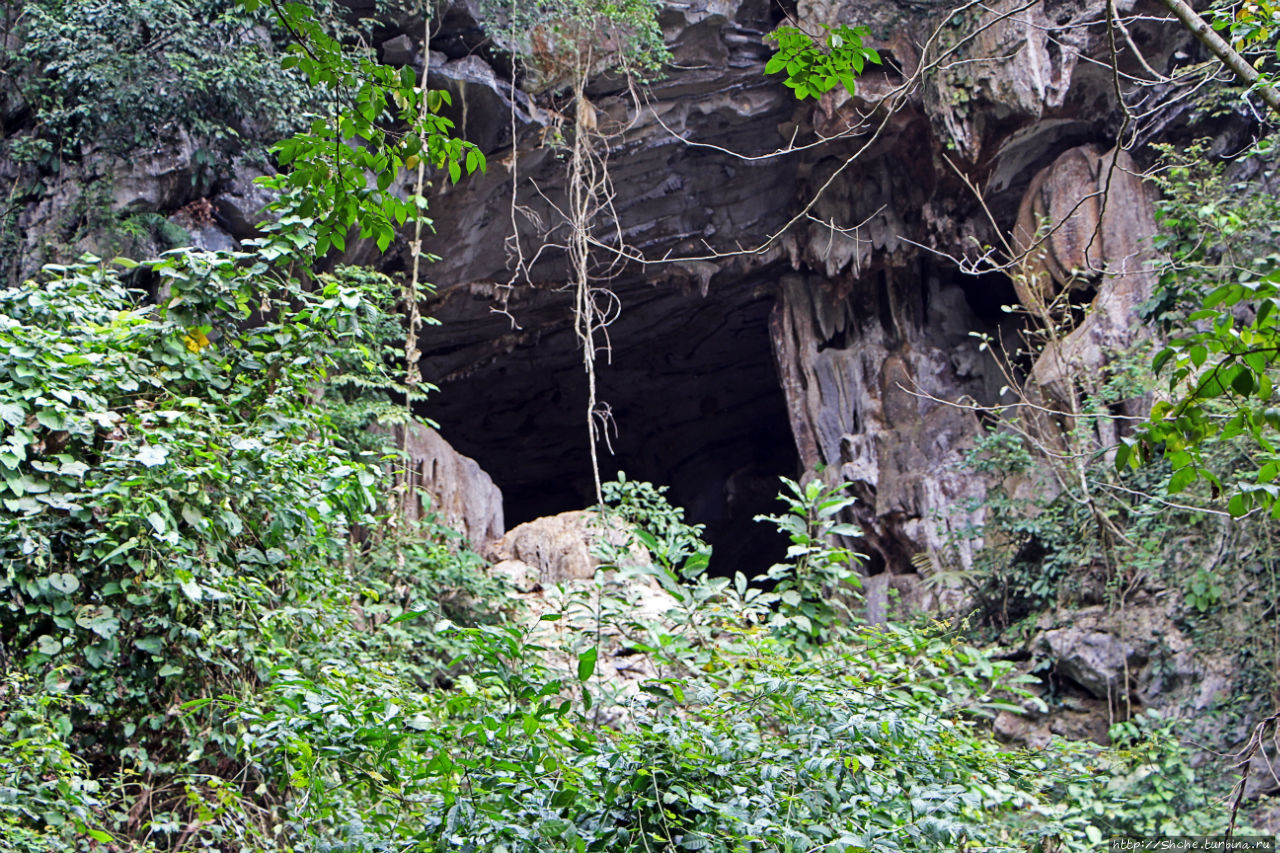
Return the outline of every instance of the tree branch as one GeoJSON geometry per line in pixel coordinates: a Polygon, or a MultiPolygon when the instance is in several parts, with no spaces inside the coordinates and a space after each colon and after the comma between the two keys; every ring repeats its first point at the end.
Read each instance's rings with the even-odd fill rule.
{"type": "Polygon", "coordinates": [[[1194,36],[1240,79],[1255,87],[1262,100],[1280,117],[1280,91],[1259,82],[1261,75],[1247,61],[1213,30],[1211,26],[1202,18],[1183,0],[1159,0],[1162,4],[1180,20],[1194,36]]]}

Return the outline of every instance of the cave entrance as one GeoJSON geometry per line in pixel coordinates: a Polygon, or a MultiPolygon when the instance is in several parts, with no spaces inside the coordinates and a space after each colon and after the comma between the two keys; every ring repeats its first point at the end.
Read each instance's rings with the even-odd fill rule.
{"type": "MultiPolygon", "coordinates": [[[[788,542],[769,525],[753,521],[756,514],[780,512],[778,476],[796,477],[799,463],[772,354],[768,325],[773,296],[765,271],[754,280],[714,286],[705,297],[697,287],[639,284],[618,292],[624,309],[609,331],[610,353],[601,353],[597,363],[598,398],[613,414],[608,440],[599,446],[602,477],[609,481],[621,470],[628,478],[669,486],[668,499],[685,510],[686,521],[706,525],[705,536],[714,549],[711,572],[728,577],[741,570],[750,579],[784,557],[788,542]]],[[[527,295],[525,304],[512,307],[524,330],[514,333],[479,300],[434,307],[443,324],[424,339],[423,373],[441,387],[421,410],[439,423],[444,436],[457,450],[475,459],[503,490],[506,529],[536,518],[594,504],[585,422],[586,380],[570,322],[568,294],[549,289],[527,295]],[[503,341],[501,353],[475,345],[475,340],[503,341]]]]}

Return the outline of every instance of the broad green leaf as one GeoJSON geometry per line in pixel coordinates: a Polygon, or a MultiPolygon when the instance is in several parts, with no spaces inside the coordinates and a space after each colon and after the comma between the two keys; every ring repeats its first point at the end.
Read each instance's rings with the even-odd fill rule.
{"type": "Polygon", "coordinates": [[[82,479],[86,473],[90,470],[90,466],[78,460],[62,462],[58,469],[58,473],[65,476],[69,476],[82,479]]]}
{"type": "Polygon", "coordinates": [[[598,655],[598,650],[595,646],[579,655],[578,660],[577,672],[579,681],[584,682],[588,681],[594,674],[598,655]]]}
{"type": "Polygon", "coordinates": [[[170,452],[166,448],[155,445],[145,445],[137,454],[134,458],[138,462],[149,468],[156,467],[165,464],[170,452]]]}
{"type": "Polygon", "coordinates": [[[1167,486],[1168,493],[1176,493],[1180,492],[1197,479],[1197,470],[1191,466],[1177,470],[1171,477],[1167,486]]]}
{"type": "Polygon", "coordinates": [[[26,417],[26,411],[24,407],[17,402],[0,401],[0,420],[13,426],[20,426],[25,423],[26,417]]]}
{"type": "Polygon", "coordinates": [[[71,594],[78,590],[80,586],[79,580],[73,575],[69,573],[58,573],[48,576],[47,580],[52,587],[63,594],[71,594]]]}
{"type": "Polygon", "coordinates": [[[77,614],[75,620],[78,625],[92,631],[105,639],[109,639],[113,637],[119,632],[121,625],[112,608],[107,606],[82,608],[77,614]]]}

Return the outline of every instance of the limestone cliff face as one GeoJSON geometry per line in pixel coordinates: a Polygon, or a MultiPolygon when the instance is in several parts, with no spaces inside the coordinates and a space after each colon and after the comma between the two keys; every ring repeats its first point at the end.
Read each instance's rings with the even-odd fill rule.
{"type": "MultiPolygon", "coordinates": [[[[1040,284],[1050,295],[1069,285],[1064,269],[1091,267],[1100,316],[1034,370],[1049,395],[1066,370],[1098,366],[1100,347],[1126,343],[1150,281],[1141,272],[1151,228],[1150,202],[1127,154],[1105,158],[1120,123],[1112,79],[1096,64],[1107,56],[1096,22],[1106,15],[1102,2],[988,5],[953,16],[947,4],[800,2],[795,11],[801,25],[866,24],[886,62],[862,77],[855,98],[839,90],[804,104],[762,70],[769,53],[763,37],[782,20],[770,3],[690,1],[669,3],[662,19],[676,67],[636,99],[618,84],[600,80],[590,92],[616,196],[599,233],[647,261],[612,267],[607,284],[621,310],[610,330],[611,359],[601,358],[602,397],[614,407],[618,466],[671,484],[694,518],[729,528],[761,508],[773,474],[839,477],[854,483],[870,570],[910,575],[971,520],[965,507],[989,486],[961,465],[981,426],[974,412],[949,404],[960,398],[993,404],[1003,380],[970,332],[1014,334],[1016,327],[999,306],[1019,302],[1010,275],[966,275],[955,261],[1010,237],[1032,202],[1070,213],[1068,230],[1048,245],[1068,256],[1040,284]],[[1072,256],[1068,236],[1105,235],[1072,256]]],[[[438,191],[434,314],[445,322],[423,341],[424,370],[445,388],[432,411],[455,443],[495,472],[519,518],[579,505],[587,497],[580,357],[571,333],[564,252],[544,250],[510,289],[516,241],[525,258],[564,239],[565,162],[547,140],[571,130],[574,106],[550,92],[531,99],[470,56],[433,65],[438,84],[451,80],[490,133],[490,175],[438,191]]],[[[1165,62],[1177,43],[1176,32],[1134,31],[1133,38],[1165,62]]]]}
{"type": "MultiPolygon", "coordinates": [[[[582,506],[590,499],[581,351],[572,330],[567,257],[565,142],[588,117],[611,180],[611,206],[591,224],[598,239],[594,267],[616,310],[599,358],[600,398],[611,406],[605,467],[672,484],[672,497],[708,528],[723,563],[764,564],[777,543],[750,532],[753,514],[771,511],[777,475],[841,477],[854,483],[871,571],[910,574],[966,521],[965,503],[988,485],[959,465],[981,427],[975,413],[948,404],[960,398],[993,403],[1003,381],[969,332],[1014,331],[1000,306],[1018,300],[1008,275],[966,275],[955,260],[1000,244],[1036,211],[1069,210],[1076,200],[1106,190],[1050,247],[1041,284],[1048,294],[1069,284],[1060,271],[1083,265],[1094,269],[1101,317],[1033,372],[1050,394],[1065,364],[1095,364],[1098,346],[1125,340],[1148,282],[1140,269],[1151,220],[1148,199],[1127,158],[1104,163],[1121,123],[1101,32],[1103,0],[1050,0],[1029,6],[1012,0],[963,7],[926,0],[802,0],[791,8],[800,25],[866,24],[886,63],[862,76],[855,98],[838,89],[818,101],[797,102],[779,80],[765,76],[766,35],[783,21],[782,6],[765,0],[669,0],[660,19],[674,60],[665,77],[637,91],[607,74],[591,84],[584,104],[518,75],[489,39],[476,1],[454,0],[425,54],[417,21],[387,27],[380,48],[385,61],[429,67],[431,84],[454,91],[457,129],[489,155],[488,174],[432,187],[435,296],[426,309],[444,323],[422,335],[423,373],[442,388],[425,409],[452,444],[491,473],[505,496],[508,524],[582,506]],[[1103,239],[1082,247],[1066,238],[1100,226],[1103,239]]],[[[225,249],[250,236],[264,198],[251,181],[260,168],[239,162],[232,178],[208,184],[193,162],[195,145],[181,143],[111,167],[109,199],[114,208],[173,214],[207,198],[213,219],[190,229],[201,245],[225,249]]],[[[42,200],[18,213],[26,267],[37,261],[48,226],[86,187],[109,177],[90,160],[66,171],[42,200]]],[[[1137,143],[1185,127],[1185,109],[1154,90],[1137,143]]],[[[1146,22],[1130,32],[1150,63],[1167,65],[1183,42],[1178,32],[1146,22]]],[[[371,245],[356,245],[345,259],[403,271],[409,264],[404,244],[380,258],[371,245]]],[[[1125,68],[1137,60],[1122,46],[1125,68]]]]}

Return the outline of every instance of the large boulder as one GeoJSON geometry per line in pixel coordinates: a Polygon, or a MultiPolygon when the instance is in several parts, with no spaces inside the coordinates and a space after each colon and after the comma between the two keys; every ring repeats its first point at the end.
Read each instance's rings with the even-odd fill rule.
{"type": "Polygon", "coordinates": [[[648,565],[650,561],[647,551],[634,541],[634,536],[620,522],[608,522],[598,513],[582,509],[536,519],[516,527],[488,547],[487,553],[495,563],[495,570],[512,578],[518,590],[529,591],[537,587],[550,587],[564,582],[590,580],[602,565],[631,567],[648,565]]]}
{"type": "Polygon", "coordinates": [[[1096,699],[1118,699],[1126,694],[1131,668],[1135,670],[1143,662],[1133,647],[1112,633],[1085,629],[1074,625],[1045,632],[1041,638],[1042,648],[1053,658],[1056,674],[1078,685],[1096,699]]]}
{"type": "MultiPolygon", "coordinates": [[[[1239,724],[1224,730],[1221,718],[1206,712],[1232,697],[1233,667],[1229,654],[1198,650],[1177,623],[1178,604],[1168,596],[1141,597],[1119,608],[1094,606],[1042,615],[1030,640],[1015,656],[1027,656],[1022,668],[1043,677],[1047,708],[1028,703],[1021,714],[1001,712],[994,721],[994,730],[999,739],[1036,748],[1055,736],[1108,744],[1110,725],[1150,708],[1168,716],[1193,715],[1184,727],[1187,741],[1218,744],[1240,743],[1250,732],[1239,724]]],[[[1254,767],[1250,795],[1268,790],[1267,769],[1260,763],[1254,767]]]]}
{"type": "Polygon", "coordinates": [[[495,562],[490,571],[510,581],[513,600],[519,604],[516,619],[527,627],[529,640],[541,647],[540,661],[570,684],[576,684],[579,655],[594,647],[597,657],[593,677],[586,689],[624,701],[596,704],[597,723],[611,725],[625,721],[627,700],[639,697],[643,683],[659,676],[655,664],[638,646],[651,642],[648,632],[674,633],[678,630],[668,617],[681,603],[662,587],[655,576],[650,556],[623,522],[607,521],[594,511],[574,511],[537,519],[518,526],[488,548],[495,562]]]}
{"type": "Polygon", "coordinates": [[[1176,602],[1154,598],[1127,603],[1121,610],[1100,605],[1043,616],[1029,646],[1033,656],[1049,665],[1054,674],[1065,678],[1095,698],[1120,701],[1128,694],[1140,706],[1162,708],[1178,706],[1204,710],[1223,698],[1230,684],[1228,663],[1218,655],[1203,655],[1177,623],[1176,602]]]}

